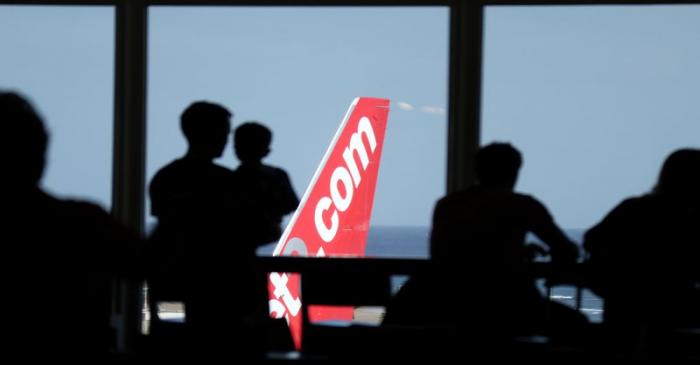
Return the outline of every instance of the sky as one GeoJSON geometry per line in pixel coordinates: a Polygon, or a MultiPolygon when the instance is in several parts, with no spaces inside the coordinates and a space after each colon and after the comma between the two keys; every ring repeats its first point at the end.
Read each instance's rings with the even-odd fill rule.
{"type": "MultiPolygon", "coordinates": [[[[372,221],[372,225],[429,226],[434,202],[445,193],[448,73],[449,11],[442,7],[372,8],[225,8],[153,7],[149,10],[147,122],[147,176],[149,180],[158,168],[184,153],[186,146],[178,127],[179,113],[195,99],[223,103],[235,113],[233,125],[256,119],[274,130],[272,152],[266,162],[287,169],[297,194],[301,197],[352,99],[358,96],[386,97],[392,102],[372,221]]],[[[517,190],[540,197],[564,228],[588,228],[624,197],[644,193],[652,187],[662,160],[671,150],[685,146],[700,147],[700,6],[684,6],[490,7],[486,9],[482,109],[482,142],[510,141],[523,151],[525,160],[517,190]]],[[[32,7],[0,6],[0,88],[16,88],[31,97],[46,120],[52,135],[44,187],[62,196],[85,198],[110,206],[114,51],[114,10],[110,7],[32,7]]],[[[234,168],[237,163],[229,147],[218,163],[234,168]]]]}
{"type": "MultiPolygon", "coordinates": [[[[266,162],[286,169],[299,196],[303,194],[353,99],[359,96],[390,98],[394,103],[391,107],[375,198],[371,225],[429,225],[433,203],[445,193],[448,72],[448,12],[446,8],[206,8],[156,7],[150,9],[149,60],[149,120],[147,172],[150,177],[161,166],[184,153],[186,147],[178,126],[178,118],[183,109],[194,100],[209,100],[229,106],[234,114],[233,127],[249,120],[259,120],[273,131],[272,151],[266,162]]],[[[230,147],[219,163],[233,167],[237,164],[230,147]]]]}
{"type": "Polygon", "coordinates": [[[64,196],[90,199],[106,207],[110,207],[111,193],[111,173],[114,78],[114,12],[111,8],[99,7],[54,7],[0,6],[0,89],[12,89],[27,95],[44,119],[50,134],[49,150],[43,184],[50,191],[64,196]]]}
{"type": "Polygon", "coordinates": [[[681,147],[700,147],[700,6],[492,7],[487,9],[485,21],[484,58],[484,91],[482,97],[482,143],[498,140],[510,141],[523,151],[524,163],[517,189],[534,195],[544,202],[561,226],[568,228],[587,228],[600,221],[607,212],[624,198],[649,192],[654,184],[663,161],[670,152],[681,147]]]}

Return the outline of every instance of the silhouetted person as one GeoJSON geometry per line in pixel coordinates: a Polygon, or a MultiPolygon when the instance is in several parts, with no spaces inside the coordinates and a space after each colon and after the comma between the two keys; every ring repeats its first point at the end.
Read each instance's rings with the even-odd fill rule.
{"type": "Polygon", "coordinates": [[[700,297],[696,285],[700,278],[700,149],[682,149],[674,152],[664,162],[655,188],[650,193],[625,200],[613,209],[604,219],[585,234],[584,246],[590,256],[591,274],[589,284],[594,291],[604,298],[604,322],[622,351],[635,347],[648,345],[655,341],[651,336],[676,327],[700,325],[700,297]]]}
{"type": "Polygon", "coordinates": [[[3,195],[2,233],[2,305],[3,351],[20,353],[23,359],[48,356],[54,359],[68,357],[72,360],[105,356],[114,347],[115,337],[110,322],[112,294],[112,279],[132,277],[137,266],[136,239],[99,207],[85,202],[58,199],[45,192],[38,186],[45,166],[48,135],[41,118],[24,98],[15,93],[0,91],[0,161],[3,171],[0,187],[3,195]]]}
{"type": "Polygon", "coordinates": [[[188,143],[188,150],[184,156],[172,162],[157,172],[150,185],[152,212],[159,222],[151,238],[150,253],[152,270],[149,282],[153,289],[154,300],[158,299],[158,290],[180,291],[185,304],[186,324],[191,335],[188,339],[201,350],[215,351],[252,345],[244,340],[232,341],[236,335],[250,341],[251,337],[244,325],[249,318],[268,318],[266,282],[263,274],[255,273],[253,260],[257,246],[278,239],[280,229],[252,203],[239,188],[233,171],[212,162],[223,154],[231,126],[231,113],[222,106],[206,102],[194,102],[181,114],[181,129],[188,143]]]}
{"type": "Polygon", "coordinates": [[[291,185],[288,175],[283,169],[263,164],[261,160],[269,154],[272,134],[268,128],[256,122],[247,122],[235,129],[234,146],[236,155],[241,163],[235,171],[238,185],[265,213],[279,225],[283,216],[293,212],[299,204],[299,200],[291,185]]]}
{"type": "Polygon", "coordinates": [[[435,269],[427,275],[412,278],[396,297],[396,306],[388,308],[386,320],[393,323],[426,324],[460,324],[465,326],[465,331],[495,337],[534,333],[556,335],[573,330],[567,326],[582,327],[585,323],[583,316],[556,303],[549,303],[536,289],[533,279],[520,270],[531,257],[525,243],[526,234],[531,231],[547,245],[554,263],[574,263],[578,255],[578,249],[558,227],[544,205],[531,196],[513,192],[522,160],[520,153],[509,144],[495,143],[481,148],[476,155],[476,173],[478,184],[464,190],[449,194],[437,202],[434,212],[431,239],[431,256],[435,269]],[[456,290],[469,299],[456,301],[456,290]],[[401,300],[409,305],[400,305],[401,300]]]}

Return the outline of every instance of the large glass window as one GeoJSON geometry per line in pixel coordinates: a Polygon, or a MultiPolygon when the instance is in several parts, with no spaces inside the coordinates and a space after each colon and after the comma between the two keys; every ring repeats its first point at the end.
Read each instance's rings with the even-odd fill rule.
{"type": "Polygon", "coordinates": [[[546,203],[562,227],[569,229],[586,229],[596,223],[623,198],[648,192],[654,184],[662,161],[675,148],[700,146],[700,104],[696,102],[700,91],[700,6],[593,6],[535,7],[487,7],[485,20],[482,143],[498,140],[511,141],[523,151],[525,161],[517,188],[535,195],[546,203]]]}
{"type": "Polygon", "coordinates": [[[50,134],[47,165],[42,184],[46,189],[63,197],[87,198],[98,203],[108,209],[111,203],[114,66],[114,7],[38,6],[0,6],[0,45],[3,53],[0,59],[0,88],[18,91],[30,98],[44,119],[50,134]]]}
{"type": "MultiPolygon", "coordinates": [[[[661,164],[670,152],[681,147],[700,147],[700,104],[696,101],[700,91],[700,6],[645,6],[487,7],[485,15],[482,133],[482,144],[494,141],[510,141],[523,152],[524,162],[517,189],[534,195],[546,204],[559,224],[577,241],[581,240],[583,232],[598,222],[607,212],[624,198],[649,192],[655,183],[661,164]]],[[[589,294],[582,303],[594,314],[599,314],[599,304],[584,302],[593,299],[589,294]]],[[[568,300],[571,294],[559,293],[558,298],[568,300]]]]}
{"type": "MultiPolygon", "coordinates": [[[[368,256],[427,257],[427,234],[434,202],[444,193],[445,186],[448,68],[449,9],[442,7],[302,7],[298,8],[278,7],[151,7],[149,11],[148,147],[147,174],[149,181],[158,169],[185,153],[186,145],[179,128],[179,114],[194,100],[208,100],[224,104],[235,113],[234,127],[248,120],[259,120],[274,132],[271,155],[264,162],[287,169],[298,196],[302,196],[352,100],[359,96],[384,97],[392,100],[367,249],[368,256]]],[[[219,163],[232,168],[238,165],[230,145],[219,163]]]]}

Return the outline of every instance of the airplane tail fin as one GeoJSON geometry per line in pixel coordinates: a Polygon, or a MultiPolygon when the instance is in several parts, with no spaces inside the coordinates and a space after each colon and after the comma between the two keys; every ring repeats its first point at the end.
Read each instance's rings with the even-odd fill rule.
{"type": "MultiPolygon", "coordinates": [[[[353,101],[321,162],[298,207],[274,251],[273,256],[346,257],[360,257],[364,255],[389,111],[389,99],[361,97],[353,101]]],[[[299,287],[299,274],[271,273],[269,278],[270,310],[274,317],[287,319],[296,347],[301,347],[301,301],[299,287]]],[[[310,314],[310,320],[339,319],[352,319],[352,308],[336,307],[320,307],[310,314]]]]}

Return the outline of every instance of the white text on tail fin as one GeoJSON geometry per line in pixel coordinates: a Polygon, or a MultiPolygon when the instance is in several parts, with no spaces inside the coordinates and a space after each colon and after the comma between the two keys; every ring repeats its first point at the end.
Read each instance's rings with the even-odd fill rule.
{"type": "MultiPolygon", "coordinates": [[[[349,109],[297,209],[274,251],[275,256],[297,255],[302,256],[360,256],[364,255],[375,190],[389,111],[389,100],[385,99],[361,97],[355,99],[349,109]]],[[[272,273],[269,282],[271,315],[278,318],[286,317],[297,348],[301,346],[301,323],[299,283],[298,275],[272,273]]],[[[321,309],[310,319],[352,319],[352,308],[321,309]]]]}

